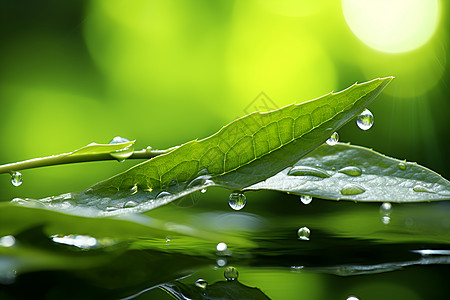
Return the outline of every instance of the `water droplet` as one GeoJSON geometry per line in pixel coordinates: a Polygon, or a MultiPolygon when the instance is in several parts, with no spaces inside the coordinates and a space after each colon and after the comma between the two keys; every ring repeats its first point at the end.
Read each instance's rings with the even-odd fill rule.
{"type": "Polygon", "coordinates": [[[303,227],[298,230],[298,236],[300,240],[309,240],[310,232],[309,228],[305,227],[303,227]]]}
{"type": "MultiPolygon", "coordinates": [[[[110,153],[111,156],[120,162],[124,161],[133,154],[134,147],[135,146],[131,145],[121,150],[115,151],[110,153]]],[[[128,139],[121,137],[117,136],[112,139],[109,144],[116,144],[130,142],[128,139]]]]}
{"type": "Polygon", "coordinates": [[[354,184],[346,184],[340,191],[342,195],[355,195],[360,194],[365,192],[365,189],[362,187],[358,185],[354,184]]]}
{"type": "Polygon", "coordinates": [[[327,178],[331,176],[330,174],[325,171],[324,170],[312,167],[304,166],[294,166],[289,170],[288,175],[293,176],[314,176],[322,178],[327,178]]]}
{"type": "Polygon", "coordinates": [[[337,144],[339,140],[339,136],[337,132],[334,132],[331,136],[326,142],[328,145],[333,146],[337,144]]]}
{"type": "Polygon", "coordinates": [[[353,296],[349,296],[346,300],[359,300],[357,297],[353,296]]]}
{"type": "Polygon", "coordinates": [[[362,170],[358,167],[354,166],[347,166],[349,167],[345,167],[337,171],[340,173],[342,173],[351,176],[360,176],[362,174],[362,170]]]}
{"type": "Polygon", "coordinates": [[[188,185],[188,189],[189,188],[200,186],[210,186],[216,184],[211,180],[211,176],[209,175],[201,175],[192,180],[188,185]]]}
{"type": "Polygon", "coordinates": [[[381,220],[383,224],[389,224],[390,222],[390,217],[386,215],[382,217],[381,220]]]}
{"type": "Polygon", "coordinates": [[[374,120],[373,114],[367,109],[365,109],[357,118],[357,125],[360,129],[364,130],[368,130],[369,129],[373,126],[374,120]]]}
{"type": "Polygon", "coordinates": [[[435,193],[435,192],[431,190],[431,189],[424,186],[418,185],[417,185],[413,187],[413,191],[418,192],[424,192],[431,193],[435,193]]]}
{"type": "Polygon", "coordinates": [[[306,195],[302,195],[300,196],[300,200],[303,204],[307,205],[311,203],[312,201],[312,196],[306,195]]]}
{"type": "Polygon", "coordinates": [[[406,161],[402,161],[401,163],[400,161],[398,165],[399,169],[404,170],[406,170],[407,166],[407,165],[406,161]]]}
{"type": "Polygon", "coordinates": [[[203,190],[202,188],[200,192],[202,193],[206,193],[207,191],[206,187],[205,189],[204,187],[203,190]]]}
{"type": "Polygon", "coordinates": [[[225,258],[218,258],[217,257],[216,262],[219,267],[222,267],[226,265],[227,263],[227,259],[225,258]]]}
{"type": "Polygon", "coordinates": [[[226,243],[221,242],[217,244],[216,249],[216,250],[221,252],[226,250],[227,248],[227,247],[226,243]]]}
{"type": "Polygon", "coordinates": [[[230,194],[229,199],[229,205],[232,209],[236,210],[240,210],[245,207],[246,203],[246,196],[242,193],[238,192],[234,192],[230,194]]]}
{"type": "Polygon", "coordinates": [[[7,247],[12,247],[15,243],[15,237],[11,235],[7,235],[0,238],[0,246],[7,247]]]}
{"type": "Polygon", "coordinates": [[[392,210],[392,206],[391,203],[387,202],[385,202],[381,204],[380,209],[380,213],[385,214],[390,214],[392,210]]]}
{"type": "Polygon", "coordinates": [[[173,194],[170,193],[165,191],[161,191],[160,194],[159,192],[155,199],[158,199],[170,196],[173,194]]]}
{"type": "Polygon", "coordinates": [[[11,178],[11,183],[15,186],[19,186],[21,185],[23,181],[23,177],[21,173],[16,171],[12,173],[11,178]]]}
{"type": "Polygon", "coordinates": [[[138,205],[138,203],[132,200],[128,201],[124,204],[123,208],[124,207],[125,208],[129,208],[134,207],[138,205]]]}
{"type": "Polygon", "coordinates": [[[169,246],[170,244],[171,239],[167,237],[166,240],[166,246],[169,246]]]}
{"type": "Polygon", "coordinates": [[[63,244],[70,245],[83,249],[90,249],[95,248],[99,245],[97,245],[97,241],[98,240],[93,237],[84,235],[69,235],[65,236],[56,235],[52,236],[51,235],[52,240],[57,243],[63,244]]]}
{"type": "Polygon", "coordinates": [[[229,267],[225,269],[224,273],[224,277],[225,277],[227,281],[233,281],[238,279],[239,273],[236,268],[233,267],[229,267]]]}
{"type": "Polygon", "coordinates": [[[205,289],[206,288],[208,284],[206,280],[202,279],[198,279],[195,283],[196,286],[202,289],[205,289]]]}

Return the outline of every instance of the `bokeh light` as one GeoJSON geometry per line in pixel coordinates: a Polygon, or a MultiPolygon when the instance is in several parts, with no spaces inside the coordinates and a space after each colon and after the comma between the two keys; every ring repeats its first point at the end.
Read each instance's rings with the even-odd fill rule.
{"type": "Polygon", "coordinates": [[[431,38],[438,24],[439,10],[438,0],[343,0],[342,3],[343,10],[347,23],[355,35],[364,43],[377,50],[390,53],[399,53],[413,50],[423,45],[431,38]]]}

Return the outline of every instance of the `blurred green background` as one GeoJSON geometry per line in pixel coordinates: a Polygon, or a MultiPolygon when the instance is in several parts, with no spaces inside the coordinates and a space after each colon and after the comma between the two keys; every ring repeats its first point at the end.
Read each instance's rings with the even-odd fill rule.
{"type": "MultiPolygon", "coordinates": [[[[136,140],[137,150],[149,145],[161,149],[212,134],[229,122],[256,109],[266,110],[318,97],[328,92],[341,90],[354,83],[391,75],[397,77],[370,108],[376,118],[372,130],[363,133],[352,121],[339,132],[341,140],[369,147],[387,155],[420,163],[449,178],[448,135],[450,120],[448,52],[448,2],[435,0],[411,1],[360,1],[354,0],[332,1],[257,0],[237,1],[130,0],[62,1],[0,0],[0,140],[0,164],[70,151],[93,142],[107,143],[117,135],[136,140]]],[[[15,197],[41,197],[83,189],[133,165],[136,161],[119,164],[111,161],[22,171],[25,183],[17,188],[12,186],[7,174],[0,179],[1,201],[8,201],[15,197]]]]}

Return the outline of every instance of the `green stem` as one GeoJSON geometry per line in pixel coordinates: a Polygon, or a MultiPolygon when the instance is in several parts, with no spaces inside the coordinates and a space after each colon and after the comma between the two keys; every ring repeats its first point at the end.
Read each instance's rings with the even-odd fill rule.
{"type": "MultiPolygon", "coordinates": [[[[67,155],[57,155],[39,158],[32,159],[8,164],[0,165],[0,174],[7,173],[11,174],[15,171],[57,165],[77,163],[97,161],[112,160],[117,160],[108,153],[101,153],[99,154],[95,154],[73,155],[75,156],[67,155]]],[[[174,149],[170,148],[165,150],[146,150],[134,151],[132,155],[126,159],[149,159],[168,152],[174,149]]]]}

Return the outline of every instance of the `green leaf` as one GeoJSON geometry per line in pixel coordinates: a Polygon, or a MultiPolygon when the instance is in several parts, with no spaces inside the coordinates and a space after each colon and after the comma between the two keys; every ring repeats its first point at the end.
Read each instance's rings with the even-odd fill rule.
{"type": "Polygon", "coordinates": [[[438,174],[420,165],[388,157],[363,147],[340,143],[334,146],[322,145],[296,163],[293,168],[284,170],[271,178],[246,188],[245,190],[275,190],[300,195],[308,195],[319,198],[337,200],[371,201],[390,202],[415,202],[435,200],[445,200],[450,199],[450,182],[438,174]]]}
{"type": "Polygon", "coordinates": [[[369,102],[373,100],[393,78],[387,77],[352,86],[338,93],[330,93],[322,97],[298,104],[294,104],[266,113],[255,112],[232,122],[213,135],[200,141],[195,140],[182,145],[165,154],[156,157],[134,167],[125,172],[95,185],[83,192],[76,194],[68,194],[53,198],[44,199],[40,202],[54,209],[62,208],[66,209],[68,205],[76,209],[82,207],[92,208],[91,213],[110,214],[118,214],[124,212],[140,212],[152,209],[210,185],[222,186],[231,189],[241,189],[274,175],[292,164],[328,139],[331,134],[361,112],[369,102]],[[124,208],[124,206],[135,206],[132,208],[124,208]]]}

